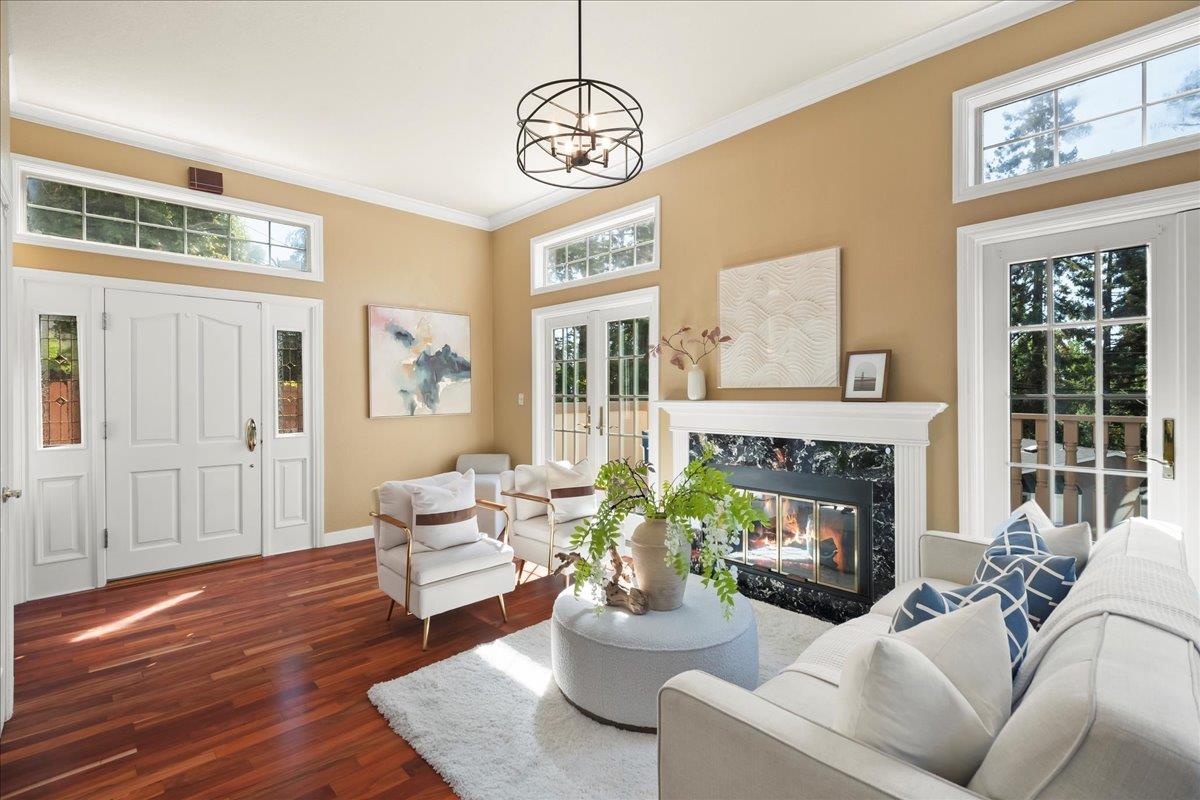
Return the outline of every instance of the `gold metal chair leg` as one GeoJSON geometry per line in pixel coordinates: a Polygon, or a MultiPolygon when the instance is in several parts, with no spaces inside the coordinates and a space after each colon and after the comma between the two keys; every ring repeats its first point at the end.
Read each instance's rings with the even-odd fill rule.
{"type": "Polygon", "coordinates": [[[497,597],[504,622],[507,623],[508,619],[507,614],[506,607],[503,595],[498,595],[497,597]]]}
{"type": "Polygon", "coordinates": [[[431,617],[424,619],[422,641],[422,651],[426,650],[429,636],[431,617]]]}
{"type": "Polygon", "coordinates": [[[395,604],[395,600],[391,598],[389,608],[386,619],[390,621],[394,608],[395,604]]]}

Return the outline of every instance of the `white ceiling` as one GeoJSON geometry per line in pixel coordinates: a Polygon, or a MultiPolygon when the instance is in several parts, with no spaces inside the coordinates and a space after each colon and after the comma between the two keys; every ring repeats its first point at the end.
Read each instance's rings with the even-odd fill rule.
{"type": "MultiPolygon", "coordinates": [[[[153,143],[149,133],[198,158],[213,151],[229,155],[221,163],[235,167],[244,159],[301,173],[317,184],[404,207],[405,197],[475,216],[482,228],[546,196],[549,190],[518,173],[514,161],[516,101],[535,84],[575,74],[575,3],[564,0],[489,2],[48,2],[12,0],[10,13],[15,115],[94,130],[106,122],[153,143]]],[[[994,5],[988,0],[945,0],[930,2],[607,2],[584,2],[584,73],[624,86],[644,104],[646,148],[651,154],[768,97],[994,5]]]]}

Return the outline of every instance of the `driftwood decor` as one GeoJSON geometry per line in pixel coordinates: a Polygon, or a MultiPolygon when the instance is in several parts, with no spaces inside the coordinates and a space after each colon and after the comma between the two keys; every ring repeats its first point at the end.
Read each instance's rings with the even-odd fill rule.
{"type": "MultiPolygon", "coordinates": [[[[635,615],[645,614],[649,607],[649,597],[641,590],[633,586],[634,578],[634,570],[631,558],[620,556],[615,546],[609,546],[609,554],[613,570],[609,579],[604,585],[605,604],[622,608],[635,615]],[[625,579],[627,571],[629,577],[625,579]]],[[[557,575],[581,559],[578,553],[560,553],[555,556],[562,562],[552,573],[557,575]]]]}

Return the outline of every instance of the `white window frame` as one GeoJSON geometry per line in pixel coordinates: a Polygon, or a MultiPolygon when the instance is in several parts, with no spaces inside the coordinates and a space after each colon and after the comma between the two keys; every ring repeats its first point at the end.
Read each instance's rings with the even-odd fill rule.
{"type": "Polygon", "coordinates": [[[1195,8],[1143,27],[1008,74],[959,90],[953,94],[953,199],[956,203],[1190,151],[1200,148],[1200,133],[1146,145],[1110,154],[985,183],[980,173],[982,111],[1059,87],[1200,42],[1200,8],[1195,8]]]}
{"type": "Polygon", "coordinates": [[[18,243],[151,260],[309,281],[323,282],[323,220],[321,216],[244,200],[199,192],[183,188],[26,156],[14,154],[12,158],[15,204],[13,241],[18,243]],[[220,212],[266,218],[272,221],[307,227],[309,233],[307,251],[308,269],[303,271],[248,264],[206,257],[152,250],[130,246],[74,239],[30,232],[27,226],[25,179],[32,177],[220,212]]]}
{"type": "Polygon", "coordinates": [[[660,196],[655,196],[602,215],[534,237],[530,241],[531,294],[534,295],[602,282],[658,270],[660,266],[661,226],[660,196]],[[545,279],[545,255],[548,250],[563,243],[609,229],[645,216],[648,212],[652,212],[655,228],[652,259],[649,263],[615,270],[605,273],[559,283],[547,283],[545,279]]]}

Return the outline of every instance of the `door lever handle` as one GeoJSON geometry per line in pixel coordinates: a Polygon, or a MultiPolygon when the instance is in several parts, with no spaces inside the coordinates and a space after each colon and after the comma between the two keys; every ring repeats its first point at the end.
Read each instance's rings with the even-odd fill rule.
{"type": "Polygon", "coordinates": [[[6,502],[11,499],[19,499],[22,495],[22,489],[15,489],[7,487],[3,487],[0,491],[0,502],[6,502]]]}
{"type": "Polygon", "coordinates": [[[257,444],[257,437],[258,435],[256,421],[252,418],[250,418],[246,426],[246,443],[248,448],[251,452],[255,451],[257,444]]]}

